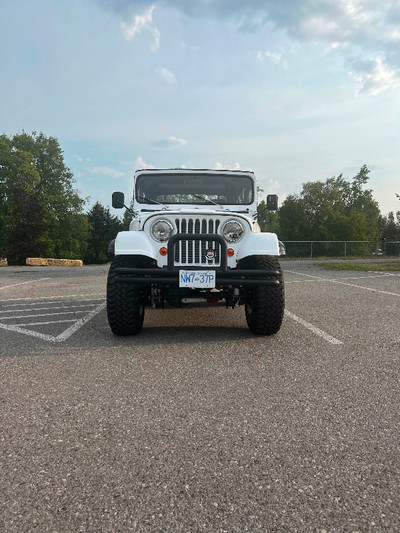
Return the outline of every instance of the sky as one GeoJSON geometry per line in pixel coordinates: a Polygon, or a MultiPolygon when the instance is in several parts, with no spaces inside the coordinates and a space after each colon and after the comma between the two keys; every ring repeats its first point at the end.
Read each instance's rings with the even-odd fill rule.
{"type": "Polygon", "coordinates": [[[254,171],[263,194],[278,193],[281,203],[289,194],[300,193],[303,183],[341,175],[351,179],[365,163],[371,171],[369,184],[383,214],[400,209],[395,193],[400,193],[400,0],[65,0],[3,0],[0,5],[0,134],[40,131],[59,140],[67,166],[72,170],[80,195],[89,197],[88,208],[97,201],[109,207],[113,190],[121,190],[131,198],[133,172],[140,168],[238,168],[254,171]]]}

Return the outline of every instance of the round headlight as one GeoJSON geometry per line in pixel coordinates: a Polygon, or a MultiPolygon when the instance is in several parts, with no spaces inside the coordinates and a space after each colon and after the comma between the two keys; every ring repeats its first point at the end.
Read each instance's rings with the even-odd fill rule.
{"type": "Polygon", "coordinates": [[[237,242],[242,237],[244,233],[244,229],[243,225],[239,222],[235,220],[226,221],[222,227],[222,235],[226,241],[230,243],[237,242]]]}
{"type": "Polygon", "coordinates": [[[169,221],[165,220],[156,220],[151,227],[151,233],[155,240],[159,242],[164,242],[168,240],[171,236],[173,232],[173,226],[169,221]]]}

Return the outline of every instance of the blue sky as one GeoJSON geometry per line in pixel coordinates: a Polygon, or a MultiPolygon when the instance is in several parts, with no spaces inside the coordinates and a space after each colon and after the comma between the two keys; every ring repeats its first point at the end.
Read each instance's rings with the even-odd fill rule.
{"type": "Polygon", "coordinates": [[[39,131],[58,138],[81,194],[109,206],[113,189],[130,193],[134,169],[157,167],[241,168],[254,170],[265,193],[278,193],[282,201],[289,194],[301,191],[302,182],[325,179],[342,173],[350,179],[365,162],[371,170],[369,185],[384,214],[400,208],[395,192],[400,193],[400,0],[227,0],[34,0],[4,0],[0,6],[0,132],[9,135],[23,131],[39,131]]]}

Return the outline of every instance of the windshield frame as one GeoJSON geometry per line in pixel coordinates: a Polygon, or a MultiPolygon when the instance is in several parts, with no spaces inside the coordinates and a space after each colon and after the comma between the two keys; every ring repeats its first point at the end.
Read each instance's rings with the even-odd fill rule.
{"type": "Polygon", "coordinates": [[[223,171],[181,170],[159,171],[150,169],[145,171],[137,171],[135,178],[134,197],[136,202],[142,206],[156,205],[183,206],[209,207],[215,205],[224,208],[231,206],[249,207],[255,204],[255,179],[252,172],[240,171],[223,171]],[[170,187],[163,189],[163,182],[170,187]],[[206,190],[210,185],[210,191],[206,190]],[[200,197],[205,198],[202,202],[200,197]]]}

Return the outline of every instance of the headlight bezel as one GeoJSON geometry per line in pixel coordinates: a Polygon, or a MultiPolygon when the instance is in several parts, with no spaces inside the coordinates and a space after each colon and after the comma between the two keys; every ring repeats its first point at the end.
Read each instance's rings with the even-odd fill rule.
{"type": "MultiPolygon", "coordinates": [[[[245,228],[244,224],[240,221],[236,219],[230,219],[226,221],[222,224],[221,230],[221,234],[228,244],[235,244],[239,242],[243,237],[245,234],[245,228]],[[233,224],[233,223],[237,225],[240,229],[240,235],[237,237],[231,238],[233,237],[229,237],[226,233],[226,228],[229,224],[233,224]]],[[[232,233],[232,230],[229,232],[232,233]]]]}
{"type": "Polygon", "coordinates": [[[155,220],[151,225],[150,228],[150,234],[155,241],[159,243],[164,243],[168,241],[171,237],[172,236],[174,231],[174,227],[172,223],[167,219],[163,218],[155,220]],[[165,236],[161,238],[156,236],[154,230],[155,232],[155,226],[160,224],[162,223],[166,224],[169,229],[168,235],[165,236]]]}

